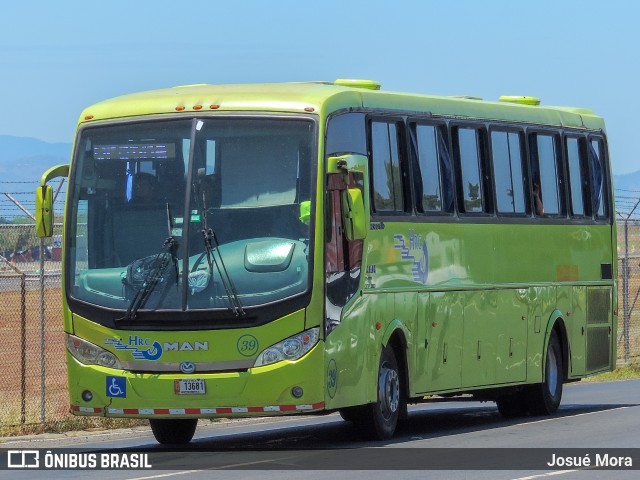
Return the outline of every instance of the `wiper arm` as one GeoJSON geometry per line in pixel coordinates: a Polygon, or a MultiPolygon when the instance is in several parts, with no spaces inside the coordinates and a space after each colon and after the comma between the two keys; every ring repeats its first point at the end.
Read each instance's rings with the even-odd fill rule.
{"type": "Polygon", "coordinates": [[[234,284],[229,274],[220,251],[218,241],[214,231],[210,228],[206,228],[201,232],[203,233],[205,248],[211,276],[213,276],[213,264],[220,275],[221,281],[230,305],[230,310],[237,316],[243,316],[245,313],[234,284]]]}
{"type": "Polygon", "coordinates": [[[134,287],[140,281],[143,274],[144,279],[133,298],[124,317],[116,320],[116,322],[127,320],[135,320],[138,310],[144,306],[159,283],[165,283],[165,289],[159,301],[161,302],[165,297],[170,287],[169,278],[165,273],[170,262],[173,262],[176,286],[178,285],[179,277],[179,272],[177,256],[178,243],[174,237],[170,236],[165,241],[161,250],[157,255],[134,261],[128,268],[127,277],[122,281],[134,287]]]}
{"type": "MultiPolygon", "coordinates": [[[[205,192],[203,190],[202,195],[202,208],[199,202],[198,195],[195,196],[196,200],[196,205],[204,222],[204,228],[202,231],[209,270],[209,274],[213,279],[213,264],[216,268],[219,273],[223,287],[230,305],[230,309],[235,316],[243,316],[245,313],[233,282],[224,263],[219,247],[219,243],[213,229],[208,227],[207,222],[207,204],[205,192]]],[[[194,185],[194,189],[198,190],[198,186],[194,185]]]]}

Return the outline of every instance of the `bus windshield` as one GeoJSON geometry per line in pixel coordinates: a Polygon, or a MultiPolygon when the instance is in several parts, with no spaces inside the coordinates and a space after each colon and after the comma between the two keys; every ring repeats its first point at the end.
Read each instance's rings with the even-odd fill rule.
{"type": "Polygon", "coordinates": [[[117,312],[114,316],[133,320],[141,312],[168,312],[213,309],[230,310],[236,316],[243,315],[245,308],[273,303],[306,292],[309,288],[309,216],[301,213],[310,211],[315,124],[300,118],[248,117],[225,117],[176,120],[157,120],[86,128],[82,130],[74,157],[68,215],[67,258],[70,274],[66,279],[69,298],[117,312]]]}

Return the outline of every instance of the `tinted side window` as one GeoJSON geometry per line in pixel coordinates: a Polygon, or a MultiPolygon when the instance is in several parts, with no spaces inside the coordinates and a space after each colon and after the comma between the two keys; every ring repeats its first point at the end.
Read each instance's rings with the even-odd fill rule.
{"type": "Polygon", "coordinates": [[[604,144],[602,140],[598,139],[592,139],[589,143],[589,154],[591,166],[591,173],[593,189],[592,190],[592,198],[593,210],[598,218],[605,218],[607,215],[606,194],[604,178],[604,144]]]}
{"type": "Polygon", "coordinates": [[[371,148],[373,185],[372,192],[374,209],[378,212],[403,212],[405,208],[403,198],[401,161],[400,154],[398,125],[394,122],[371,121],[371,148]]]}
{"type": "Polygon", "coordinates": [[[555,138],[553,135],[541,134],[536,134],[532,143],[532,150],[535,154],[535,158],[533,164],[533,187],[534,193],[538,191],[542,202],[545,214],[557,215],[562,213],[562,208],[560,190],[560,180],[558,174],[558,158],[555,138]]]}
{"type": "Polygon", "coordinates": [[[451,161],[445,136],[446,126],[414,124],[411,129],[411,140],[413,151],[412,166],[416,211],[420,213],[433,212],[451,212],[453,207],[453,189],[451,161]]]}
{"type": "Polygon", "coordinates": [[[326,155],[330,155],[348,153],[354,153],[363,155],[367,155],[366,144],[365,113],[348,113],[330,117],[327,129],[326,142],[325,149],[326,155]]]}
{"type": "Polygon", "coordinates": [[[566,151],[568,167],[570,197],[571,205],[571,213],[575,216],[584,216],[590,213],[590,207],[585,201],[588,197],[589,186],[588,175],[588,165],[584,153],[584,149],[581,145],[580,139],[569,136],[566,140],[566,151]]]}
{"type": "Polygon", "coordinates": [[[525,186],[525,177],[523,171],[523,161],[521,145],[521,134],[516,132],[492,131],[491,136],[492,153],[497,205],[498,213],[526,213],[525,186]]]}
{"type": "Polygon", "coordinates": [[[461,212],[470,213],[483,212],[483,193],[481,183],[482,179],[481,166],[481,157],[480,138],[479,131],[474,128],[459,127],[455,131],[454,144],[456,148],[456,155],[460,168],[459,192],[460,198],[459,206],[461,212]]]}

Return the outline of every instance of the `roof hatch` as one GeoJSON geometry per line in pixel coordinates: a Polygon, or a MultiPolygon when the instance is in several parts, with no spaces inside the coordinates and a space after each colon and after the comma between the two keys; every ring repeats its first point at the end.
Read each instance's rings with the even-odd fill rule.
{"type": "Polygon", "coordinates": [[[538,106],[541,102],[540,98],[531,96],[517,96],[505,95],[498,98],[500,102],[520,104],[523,105],[538,106]]]}
{"type": "Polygon", "coordinates": [[[380,90],[381,86],[381,83],[373,80],[363,79],[336,79],[334,82],[335,85],[350,87],[358,88],[362,88],[372,90],[380,90]]]}

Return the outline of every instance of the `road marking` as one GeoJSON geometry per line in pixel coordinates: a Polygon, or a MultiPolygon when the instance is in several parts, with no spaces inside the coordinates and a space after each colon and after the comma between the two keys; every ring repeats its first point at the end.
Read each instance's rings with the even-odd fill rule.
{"type": "Polygon", "coordinates": [[[530,480],[547,477],[556,475],[560,475],[568,473],[572,473],[580,470],[562,470],[560,471],[556,471],[548,472],[543,474],[539,474],[525,477],[520,477],[512,480],[530,480]]]}
{"type": "Polygon", "coordinates": [[[201,472],[204,470],[191,470],[187,471],[181,471],[163,474],[154,475],[152,476],[138,477],[130,479],[128,480],[147,480],[167,477],[186,474],[193,473],[201,472]]]}
{"type": "Polygon", "coordinates": [[[612,412],[613,411],[631,408],[631,406],[621,406],[623,407],[611,408],[590,412],[572,415],[571,414],[564,416],[556,416],[549,418],[527,422],[520,423],[516,425],[528,425],[552,421],[556,421],[564,419],[570,419],[590,415],[602,413],[612,412]]]}
{"type": "MultiPolygon", "coordinates": [[[[235,464],[226,465],[218,467],[213,467],[207,470],[207,471],[218,470],[222,470],[231,468],[235,468],[259,464],[272,463],[276,461],[285,461],[292,458],[297,458],[297,456],[289,456],[285,457],[263,460],[258,460],[250,462],[246,462],[235,464]]],[[[206,470],[191,470],[187,471],[179,471],[170,473],[141,477],[137,477],[127,480],[150,480],[167,477],[192,473],[196,473],[205,471],[206,470]]]]}
{"type": "MultiPolygon", "coordinates": [[[[562,417],[554,416],[549,418],[527,422],[517,423],[495,427],[498,428],[507,428],[515,426],[533,425],[534,424],[565,419],[571,419],[576,417],[596,414],[631,408],[636,406],[625,406],[621,407],[613,408],[602,410],[572,415],[570,414],[562,417]]],[[[477,431],[468,432],[454,433],[437,438],[450,438],[458,436],[465,436],[471,433],[477,433],[477,431]]],[[[411,440],[435,440],[436,437],[418,438],[411,438],[411,440]]],[[[487,413],[486,409],[482,407],[479,407],[483,414],[487,413]]],[[[467,414],[473,415],[473,413],[467,412],[467,414]]]]}

